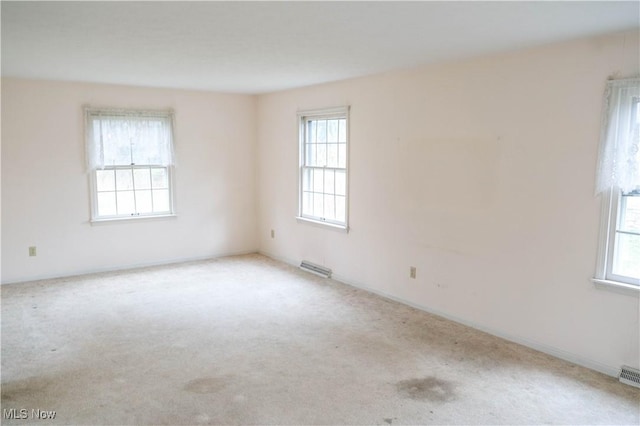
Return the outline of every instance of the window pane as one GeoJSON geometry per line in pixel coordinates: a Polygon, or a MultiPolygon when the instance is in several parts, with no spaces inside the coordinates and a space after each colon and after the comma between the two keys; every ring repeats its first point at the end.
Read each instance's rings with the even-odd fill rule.
{"type": "Polygon", "coordinates": [[[129,215],[136,212],[135,211],[134,196],[133,191],[125,191],[117,193],[117,213],[120,215],[129,215]]]}
{"type": "Polygon", "coordinates": [[[150,169],[134,169],[133,173],[135,186],[136,190],[141,189],[151,189],[151,182],[150,169]]]}
{"type": "Polygon", "coordinates": [[[338,144],[328,144],[327,147],[327,166],[330,167],[337,167],[339,166],[338,161],[338,144]]]}
{"type": "MultiPolygon", "coordinates": [[[[618,229],[630,232],[640,232],[640,196],[622,196],[620,205],[621,209],[620,217],[620,221],[618,229]]],[[[640,263],[640,258],[638,258],[638,263],[640,263]]]]}
{"type": "Polygon", "coordinates": [[[327,142],[338,142],[338,126],[339,120],[328,120],[327,125],[327,142]]]}
{"type": "Polygon", "coordinates": [[[615,274],[633,278],[640,279],[640,236],[629,234],[622,234],[618,233],[616,236],[616,246],[612,272],[615,274]]]}
{"type": "Polygon", "coordinates": [[[170,212],[170,201],[169,192],[167,188],[162,190],[152,190],[153,202],[153,213],[161,213],[170,212]]]}
{"type": "Polygon", "coordinates": [[[312,191],[313,187],[313,170],[311,169],[305,168],[302,172],[303,176],[302,177],[302,187],[303,191],[312,191]]]}
{"type": "Polygon", "coordinates": [[[151,192],[150,190],[141,190],[143,191],[135,190],[136,202],[136,207],[137,213],[141,214],[150,213],[153,211],[152,205],[151,192]]]}
{"type": "Polygon", "coordinates": [[[314,169],[313,172],[313,191],[316,192],[322,193],[323,191],[324,175],[323,177],[324,171],[321,169],[314,169]]]}
{"type": "Polygon", "coordinates": [[[155,189],[168,188],[168,175],[167,168],[152,168],[151,173],[152,187],[155,189]]]}
{"type": "Polygon", "coordinates": [[[327,121],[325,120],[318,120],[316,125],[317,126],[316,141],[319,143],[326,143],[327,139],[327,121]]]}
{"type": "Polygon", "coordinates": [[[312,196],[314,197],[313,204],[313,211],[312,215],[319,217],[323,217],[323,197],[325,197],[321,194],[317,194],[317,193],[312,196]]]}
{"type": "Polygon", "coordinates": [[[346,142],[346,119],[343,119],[339,120],[339,142],[347,143],[346,142]]]}
{"type": "Polygon", "coordinates": [[[336,196],[335,199],[336,213],[336,217],[334,218],[338,221],[343,222],[346,220],[346,198],[343,196],[336,196]]]}
{"type": "Polygon", "coordinates": [[[343,143],[341,143],[338,147],[338,167],[346,168],[347,166],[347,145],[343,143]]]}
{"type": "Polygon", "coordinates": [[[317,155],[315,159],[315,166],[323,167],[327,165],[327,145],[325,144],[318,144],[316,149],[317,155]]]}
{"type": "Polygon", "coordinates": [[[103,192],[97,194],[98,212],[98,216],[109,216],[117,214],[116,205],[116,197],[115,192],[103,192]]]}
{"type": "Polygon", "coordinates": [[[97,191],[115,191],[115,177],[114,170],[96,170],[96,177],[97,191]]]}
{"type": "Polygon", "coordinates": [[[306,165],[314,166],[317,165],[316,162],[317,155],[316,154],[316,144],[307,144],[305,147],[305,153],[306,157],[305,162],[306,165]]]}
{"type": "Polygon", "coordinates": [[[335,193],[339,195],[346,195],[346,173],[342,171],[336,171],[335,176],[335,193]]]}
{"type": "Polygon", "coordinates": [[[334,176],[335,172],[331,170],[325,170],[324,177],[324,192],[329,194],[333,194],[334,192],[334,176]]]}
{"type": "Polygon", "coordinates": [[[324,211],[323,215],[325,219],[330,220],[335,220],[335,208],[334,201],[335,197],[332,195],[325,195],[324,198],[324,211]]]}
{"type": "Polygon", "coordinates": [[[339,144],[338,153],[338,167],[342,168],[346,168],[346,144],[339,144]]]}
{"type": "Polygon", "coordinates": [[[314,121],[307,121],[307,139],[306,139],[308,143],[315,143],[316,141],[316,122],[314,121]]]}
{"type": "Polygon", "coordinates": [[[308,192],[303,192],[303,204],[302,213],[305,215],[312,215],[313,213],[313,197],[312,193],[308,192]]]}
{"type": "Polygon", "coordinates": [[[125,170],[116,170],[116,187],[118,191],[125,190],[129,190],[133,189],[133,185],[132,172],[129,168],[125,170]]]}

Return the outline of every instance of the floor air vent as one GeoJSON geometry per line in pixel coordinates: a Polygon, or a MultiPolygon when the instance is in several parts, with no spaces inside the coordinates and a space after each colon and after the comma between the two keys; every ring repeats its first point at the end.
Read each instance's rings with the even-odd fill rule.
{"type": "Polygon", "coordinates": [[[639,388],[640,388],[640,371],[633,368],[627,366],[623,366],[620,373],[619,378],[620,382],[639,388]]]}
{"type": "Polygon", "coordinates": [[[307,261],[302,261],[300,268],[304,270],[326,278],[330,278],[332,270],[312,263],[307,261]]]}

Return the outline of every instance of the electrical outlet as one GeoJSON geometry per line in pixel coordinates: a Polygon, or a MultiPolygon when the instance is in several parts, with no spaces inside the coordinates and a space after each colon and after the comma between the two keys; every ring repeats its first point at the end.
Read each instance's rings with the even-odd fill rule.
{"type": "Polygon", "coordinates": [[[30,257],[36,256],[36,246],[30,246],[28,250],[29,254],[30,257]]]}
{"type": "Polygon", "coordinates": [[[271,237],[272,239],[275,238],[275,232],[272,228],[271,230],[271,237]]]}
{"type": "Polygon", "coordinates": [[[416,277],[416,271],[417,273],[416,267],[411,266],[410,269],[410,278],[415,279],[416,277]]]}

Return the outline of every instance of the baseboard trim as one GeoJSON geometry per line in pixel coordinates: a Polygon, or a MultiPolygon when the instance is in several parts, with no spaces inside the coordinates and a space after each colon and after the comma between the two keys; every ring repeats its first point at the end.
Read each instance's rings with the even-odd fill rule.
{"type": "MultiPolygon", "coordinates": [[[[545,344],[507,333],[456,316],[451,314],[380,291],[365,285],[361,283],[355,282],[339,274],[333,274],[331,279],[350,286],[375,294],[379,296],[452,321],[486,333],[521,345],[552,356],[569,362],[604,374],[613,377],[617,377],[620,369],[616,367],[609,366],[577,355],[545,344]]],[[[296,267],[299,261],[276,255],[260,250],[258,253],[273,259],[290,265],[296,267]]]]}
{"type": "Polygon", "coordinates": [[[112,267],[98,268],[78,271],[66,274],[58,274],[42,275],[6,281],[2,281],[0,285],[10,285],[43,280],[77,277],[87,275],[110,272],[117,272],[149,267],[175,264],[198,261],[208,260],[232,256],[238,256],[258,253],[258,250],[247,250],[249,251],[229,252],[225,252],[217,254],[184,258],[165,259],[165,260],[153,262],[146,262],[112,267]]]}

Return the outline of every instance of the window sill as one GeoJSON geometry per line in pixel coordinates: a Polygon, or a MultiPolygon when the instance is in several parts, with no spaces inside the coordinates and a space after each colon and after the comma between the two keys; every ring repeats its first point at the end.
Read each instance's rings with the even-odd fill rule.
{"type": "Polygon", "coordinates": [[[163,215],[135,216],[127,217],[106,218],[96,219],[91,219],[90,222],[91,225],[102,225],[112,223],[116,223],[137,221],[141,221],[158,220],[175,218],[178,216],[175,214],[165,214],[163,215]]]}
{"type": "Polygon", "coordinates": [[[347,225],[339,225],[331,223],[315,220],[303,217],[297,216],[296,219],[299,223],[306,223],[320,227],[326,228],[341,232],[348,233],[349,229],[347,225]]]}
{"type": "Polygon", "coordinates": [[[622,294],[633,296],[640,297],[640,286],[631,284],[624,283],[620,282],[594,278],[592,280],[596,287],[600,289],[612,291],[622,294]]]}

